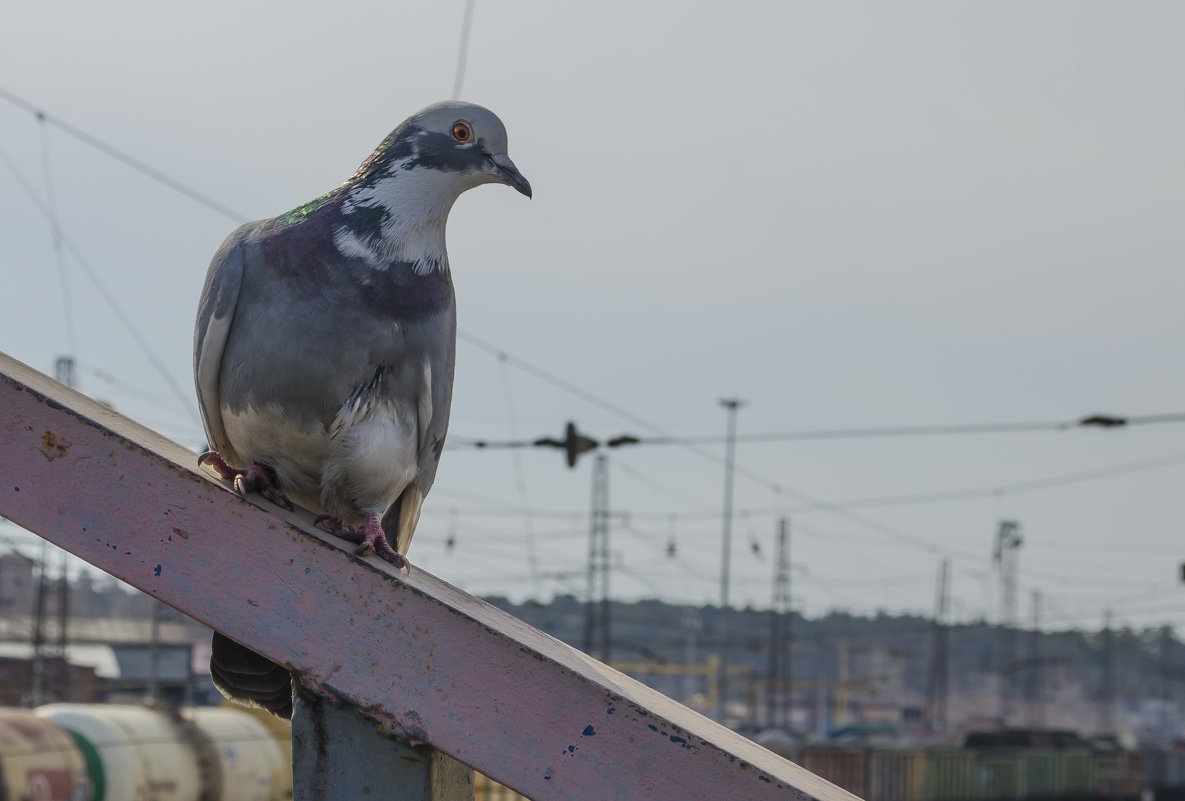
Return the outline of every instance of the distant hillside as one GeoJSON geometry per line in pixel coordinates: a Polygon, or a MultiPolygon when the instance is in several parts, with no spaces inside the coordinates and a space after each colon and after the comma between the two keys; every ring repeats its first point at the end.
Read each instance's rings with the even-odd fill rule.
{"type": "MultiPolygon", "coordinates": [[[[1104,728],[1108,695],[1112,698],[1111,728],[1157,739],[1179,736],[1185,674],[1185,646],[1166,629],[1139,631],[1118,628],[1110,636],[1111,667],[1108,672],[1106,634],[1068,631],[1035,634],[1024,630],[1010,632],[1014,657],[1004,675],[1007,724],[1058,726],[1090,733],[1104,728]]],[[[836,724],[836,707],[843,705],[850,720],[895,722],[905,730],[920,727],[925,712],[934,632],[932,621],[916,616],[861,617],[834,612],[815,620],[792,615],[790,648],[796,725],[816,731],[836,724]],[[845,671],[847,687],[838,686],[845,671]]],[[[763,610],[676,606],[657,601],[611,604],[611,662],[653,662],[668,665],[702,665],[710,654],[727,651],[730,666],[748,666],[752,672],[730,683],[730,709],[740,722],[760,727],[764,718],[772,613],[763,610]]],[[[1001,664],[1005,633],[997,626],[981,622],[953,625],[946,630],[949,692],[947,708],[951,730],[991,728],[998,724],[1001,705],[1001,664]]],[[[577,648],[583,645],[585,610],[582,600],[561,595],[549,603],[513,603],[495,596],[486,600],[577,648]]],[[[703,676],[637,675],[647,683],[680,700],[693,701],[709,689],[703,676]]]]}

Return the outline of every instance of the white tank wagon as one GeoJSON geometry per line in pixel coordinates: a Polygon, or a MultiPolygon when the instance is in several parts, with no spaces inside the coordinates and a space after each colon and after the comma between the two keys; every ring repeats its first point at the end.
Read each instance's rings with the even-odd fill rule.
{"type": "Polygon", "coordinates": [[[202,783],[198,754],[192,743],[167,715],[152,707],[135,705],[63,704],[40,706],[35,713],[63,727],[73,735],[86,758],[93,788],[93,801],[199,801],[202,797],[202,783]]]}
{"type": "Polygon", "coordinates": [[[192,707],[181,711],[182,718],[194,726],[211,747],[212,770],[203,772],[208,784],[217,784],[219,790],[215,796],[219,801],[285,801],[292,798],[292,776],[290,750],[290,735],[286,729],[279,739],[261,722],[249,713],[228,707],[192,707]],[[281,741],[288,743],[287,749],[281,746],[281,741]]]}
{"type": "Polygon", "coordinates": [[[36,709],[37,718],[72,735],[84,760],[91,793],[78,796],[79,801],[288,801],[292,800],[291,762],[280,733],[272,731],[249,713],[231,708],[194,707],[179,712],[147,705],[53,704],[36,709]]]}
{"type": "Polygon", "coordinates": [[[52,722],[39,717],[29,710],[0,708],[0,801],[89,801],[91,797],[87,766],[81,750],[69,733],[52,722]]]}

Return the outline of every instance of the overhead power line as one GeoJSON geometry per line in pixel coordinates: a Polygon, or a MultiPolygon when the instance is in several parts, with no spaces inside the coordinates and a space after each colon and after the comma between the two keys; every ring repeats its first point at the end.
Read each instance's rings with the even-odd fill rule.
{"type": "Polygon", "coordinates": [[[77,127],[44,111],[32,103],[0,87],[0,96],[15,105],[31,113],[65,133],[180,193],[237,223],[248,222],[249,218],[179,180],[174,178],[77,127]]]}
{"type": "Polygon", "coordinates": [[[474,335],[459,329],[457,333],[458,338],[482,350],[555,387],[621,419],[657,434],[666,434],[659,427],[598,396],[584,390],[556,376],[545,370],[508,353],[474,335]]]}
{"type": "MultiPolygon", "coordinates": [[[[1185,463],[1185,454],[1176,454],[1101,468],[1058,475],[1045,478],[971,489],[842,500],[834,503],[836,507],[851,508],[867,508],[908,505],[975,499],[1032,492],[1132,473],[1163,468],[1185,463]]],[[[792,508],[779,507],[760,510],[771,514],[783,511],[794,512],[807,510],[792,508]]]]}
{"type": "Polygon", "coordinates": [[[77,340],[74,322],[74,314],[69,281],[63,253],[61,231],[57,214],[50,151],[50,144],[46,118],[41,113],[37,116],[41,145],[42,163],[45,188],[45,207],[50,225],[54,255],[59,277],[64,313],[64,328],[66,335],[68,351],[71,356],[77,355],[77,340]]]}
{"type": "Polygon", "coordinates": [[[452,100],[460,100],[466,70],[470,36],[475,0],[466,0],[461,30],[455,78],[452,96],[452,100]]]}
{"type": "MultiPolygon", "coordinates": [[[[184,391],[173,377],[165,363],[155,352],[144,335],[140,333],[129,314],[124,311],[114,295],[101,280],[99,273],[84,256],[81,250],[58,224],[56,228],[58,238],[82,268],[116,316],[141,349],[185,410],[195,421],[199,420],[190,395],[184,391]]],[[[38,196],[34,188],[4,151],[0,149],[0,161],[4,162],[40,213],[53,221],[51,212],[38,196]]]]}
{"type": "MultiPolygon", "coordinates": [[[[1058,432],[1081,428],[1109,428],[1185,422],[1185,413],[1162,414],[1124,417],[1096,414],[1072,421],[1049,421],[967,424],[943,424],[933,425],[807,430],[736,435],[736,441],[746,443],[835,439],[877,438],[1031,432],[1058,432]]],[[[632,444],[658,446],[679,446],[722,443],[726,438],[721,435],[685,436],[637,436],[632,444]]],[[[534,446],[536,442],[518,440],[498,441],[461,437],[452,437],[453,446],[481,448],[522,448],[534,446]]]]}
{"type": "MultiPolygon", "coordinates": [[[[979,556],[970,553],[949,550],[930,540],[850,512],[806,493],[787,486],[754,470],[735,464],[734,469],[736,473],[778,495],[793,498],[813,508],[831,513],[859,526],[933,553],[939,553],[964,561],[979,562],[979,556]]],[[[508,363],[516,366],[546,382],[619,417],[663,437],[672,436],[656,425],[637,416],[612,403],[511,355],[471,334],[458,330],[458,337],[508,363]]],[[[693,443],[678,443],[681,447],[713,463],[724,464],[724,458],[693,443]]]]}

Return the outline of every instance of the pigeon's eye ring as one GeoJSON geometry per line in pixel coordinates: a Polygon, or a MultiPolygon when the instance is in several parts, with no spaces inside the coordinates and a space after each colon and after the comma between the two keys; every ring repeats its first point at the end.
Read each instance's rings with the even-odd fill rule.
{"type": "Polygon", "coordinates": [[[457,142],[464,143],[470,142],[473,137],[472,127],[466,121],[458,121],[453,126],[451,132],[453,137],[457,142]]]}

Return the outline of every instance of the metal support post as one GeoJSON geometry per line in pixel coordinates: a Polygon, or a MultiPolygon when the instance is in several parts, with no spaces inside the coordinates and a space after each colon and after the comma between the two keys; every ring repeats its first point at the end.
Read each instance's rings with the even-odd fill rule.
{"type": "Polygon", "coordinates": [[[292,723],[293,767],[293,801],[473,801],[474,781],[472,769],[436,750],[426,746],[416,747],[380,733],[374,722],[366,719],[352,706],[335,707],[334,702],[299,687],[295,693],[292,723]]]}

